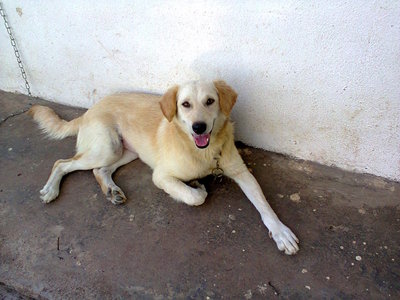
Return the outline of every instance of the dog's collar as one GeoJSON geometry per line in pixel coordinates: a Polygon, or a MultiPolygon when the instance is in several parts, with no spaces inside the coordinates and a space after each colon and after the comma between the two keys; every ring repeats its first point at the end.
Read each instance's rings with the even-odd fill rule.
{"type": "Polygon", "coordinates": [[[214,159],[216,162],[216,167],[212,169],[212,175],[214,176],[214,180],[215,180],[219,179],[221,183],[224,172],[222,168],[220,168],[219,161],[221,157],[222,153],[220,151],[219,154],[214,157],[214,159]]]}

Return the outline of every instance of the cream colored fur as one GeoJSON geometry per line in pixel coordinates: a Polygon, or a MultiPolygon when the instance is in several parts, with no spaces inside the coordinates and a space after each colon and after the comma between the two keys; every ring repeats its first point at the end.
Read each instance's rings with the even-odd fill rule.
{"type": "Polygon", "coordinates": [[[195,206],[203,204],[208,194],[203,186],[197,183],[197,188],[189,187],[185,182],[209,175],[216,167],[217,160],[225,175],[237,182],[243,191],[259,212],[265,225],[269,230],[279,249],[288,254],[295,254],[298,250],[298,240],[291,230],[280,221],[266,200],[259,185],[243,162],[234,144],[233,126],[229,119],[229,115],[237,97],[236,92],[223,81],[206,82],[196,81],[173,87],[162,96],[135,93],[129,94],[119,94],[107,97],[92,107],[82,116],[69,122],[62,120],[49,108],[41,106],[33,106],[29,113],[49,137],[58,139],[77,134],[76,155],[69,159],[61,159],[56,162],[46,184],[40,192],[43,202],[48,203],[58,197],[61,178],[67,173],[77,170],[92,170],[103,192],[113,204],[123,203],[126,199],[124,193],[112,180],[112,173],[119,167],[137,158],[141,159],[153,169],[153,183],[178,201],[195,206]],[[205,135],[209,136],[209,144],[201,150],[194,141],[196,134],[193,130],[193,124],[200,121],[205,123],[205,135]]]}

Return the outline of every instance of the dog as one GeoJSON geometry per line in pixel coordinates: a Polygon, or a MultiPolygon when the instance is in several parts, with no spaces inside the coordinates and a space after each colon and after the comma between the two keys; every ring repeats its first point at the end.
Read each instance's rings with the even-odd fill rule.
{"type": "Polygon", "coordinates": [[[237,93],[228,84],[221,80],[214,81],[195,81],[171,87],[161,96],[138,93],[128,93],[109,96],[100,101],[79,117],[70,121],[61,120],[51,108],[35,105],[28,112],[50,138],[60,139],[77,134],[76,154],[71,158],[56,161],[46,184],[40,192],[42,201],[47,204],[58,197],[61,178],[68,173],[78,170],[93,170],[94,175],[106,197],[115,205],[127,201],[124,193],[113,181],[112,174],[119,167],[139,158],[153,169],[152,177],[154,184],[176,200],[192,206],[198,206],[204,203],[207,193],[204,185],[197,183],[193,188],[185,183],[212,174],[223,174],[236,182],[261,215],[262,220],[280,250],[289,255],[295,254],[299,249],[297,236],[281,222],[268,203],[259,185],[244,163],[234,143],[233,125],[229,117],[237,98],[237,93]]]}

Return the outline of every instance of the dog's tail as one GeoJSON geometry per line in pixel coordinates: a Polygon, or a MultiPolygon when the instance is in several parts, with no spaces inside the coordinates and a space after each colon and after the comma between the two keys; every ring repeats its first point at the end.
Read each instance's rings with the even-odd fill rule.
{"type": "Polygon", "coordinates": [[[48,107],[38,105],[34,105],[28,112],[38,124],[41,129],[46,133],[49,138],[56,139],[62,139],[69,136],[77,135],[82,118],[82,116],[79,117],[70,121],[66,121],[60,118],[54,111],[54,110],[48,107]]]}

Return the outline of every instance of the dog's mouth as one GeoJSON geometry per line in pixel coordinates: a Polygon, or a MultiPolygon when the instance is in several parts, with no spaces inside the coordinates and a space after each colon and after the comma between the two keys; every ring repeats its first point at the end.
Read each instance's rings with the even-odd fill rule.
{"type": "Polygon", "coordinates": [[[196,134],[192,134],[193,137],[196,145],[197,147],[202,149],[207,147],[209,145],[211,132],[210,133],[204,134],[199,134],[201,135],[196,134]]]}

